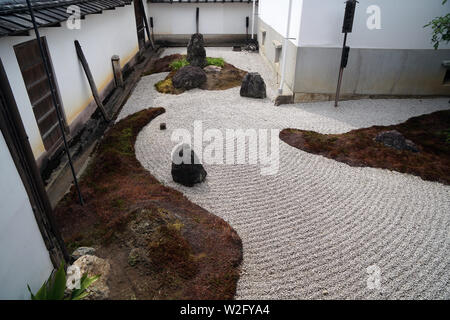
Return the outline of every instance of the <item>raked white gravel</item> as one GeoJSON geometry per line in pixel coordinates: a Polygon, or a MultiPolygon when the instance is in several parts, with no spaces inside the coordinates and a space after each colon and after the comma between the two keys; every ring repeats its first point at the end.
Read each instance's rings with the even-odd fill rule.
{"type": "MultiPolygon", "coordinates": [[[[149,107],[164,107],[167,112],[154,120],[139,134],[136,144],[136,157],[159,181],[182,192],[192,201],[224,219],[238,232],[243,242],[244,258],[236,298],[243,299],[450,299],[450,187],[405,174],[375,168],[357,168],[293,148],[280,141],[280,167],[277,175],[261,176],[259,165],[204,165],[208,173],[206,182],[189,189],[173,182],[170,173],[171,166],[170,153],[175,144],[170,138],[174,129],[184,128],[192,132],[194,120],[202,120],[204,129],[216,128],[224,132],[226,128],[282,129],[290,127],[317,131],[323,133],[340,133],[363,127],[400,123],[411,117],[449,108],[448,99],[404,100],[365,100],[342,102],[339,108],[334,108],[332,102],[303,104],[275,107],[272,102],[276,91],[276,80],[270,70],[259,55],[222,49],[207,49],[208,56],[221,56],[237,67],[250,71],[260,71],[268,87],[269,99],[257,100],[239,97],[239,87],[223,91],[206,91],[195,89],[180,95],[162,95],[155,91],[153,83],[164,78],[165,73],[144,77],[124,107],[119,118],[149,107]],[[369,284],[375,275],[366,269],[371,266],[381,271],[381,289],[371,289],[369,284]],[[159,130],[159,122],[167,122],[167,131],[159,130]]],[[[170,49],[164,54],[179,53],[181,49],[170,49]]]]}

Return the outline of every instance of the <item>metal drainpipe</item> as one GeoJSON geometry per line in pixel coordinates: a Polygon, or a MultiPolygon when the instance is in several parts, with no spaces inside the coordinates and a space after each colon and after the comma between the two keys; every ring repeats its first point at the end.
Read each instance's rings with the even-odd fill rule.
{"type": "Polygon", "coordinates": [[[282,68],[282,74],[280,84],[280,88],[279,86],[278,93],[281,95],[283,92],[283,84],[285,79],[286,65],[287,47],[290,29],[291,14],[292,6],[292,0],[289,0],[288,18],[287,21],[286,35],[284,41],[283,47],[282,68]]]}
{"type": "Polygon", "coordinates": [[[253,0],[253,5],[252,20],[252,32],[251,30],[252,34],[251,38],[253,41],[254,37],[254,33],[255,17],[255,1],[257,0],[253,0]]]}

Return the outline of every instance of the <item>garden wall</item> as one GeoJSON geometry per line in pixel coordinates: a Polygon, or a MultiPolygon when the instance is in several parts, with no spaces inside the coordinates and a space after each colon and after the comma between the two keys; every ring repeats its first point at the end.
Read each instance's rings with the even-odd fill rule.
{"type": "Polygon", "coordinates": [[[153,17],[155,38],[156,41],[164,41],[171,45],[186,45],[191,35],[196,32],[196,8],[199,7],[199,32],[204,35],[206,45],[217,45],[229,43],[245,41],[246,35],[246,17],[250,18],[249,33],[251,33],[252,9],[252,3],[244,2],[240,3],[177,3],[148,3],[148,16],[153,17]]]}

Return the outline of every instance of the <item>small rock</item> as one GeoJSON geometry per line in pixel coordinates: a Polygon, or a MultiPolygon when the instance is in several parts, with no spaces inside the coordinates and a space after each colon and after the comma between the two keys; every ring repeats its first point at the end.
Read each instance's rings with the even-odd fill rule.
{"type": "Polygon", "coordinates": [[[81,274],[87,273],[89,277],[100,275],[100,278],[88,287],[86,291],[90,294],[84,299],[91,300],[103,300],[108,299],[110,291],[108,286],[107,281],[109,277],[110,269],[110,263],[103,259],[90,255],[85,255],[77,259],[73,264],[73,266],[77,266],[80,270],[81,274]]]}
{"type": "Polygon", "coordinates": [[[160,130],[166,130],[166,123],[160,123],[160,130]]]}
{"type": "Polygon", "coordinates": [[[197,183],[200,183],[204,181],[207,175],[207,173],[202,165],[199,160],[195,153],[188,144],[183,144],[178,146],[172,154],[172,166],[171,173],[174,181],[183,185],[190,187],[197,183]],[[184,157],[185,154],[190,154],[190,156],[184,157]]]}
{"type": "Polygon", "coordinates": [[[203,68],[203,70],[207,73],[219,73],[222,69],[221,67],[213,65],[210,65],[203,68]]]}
{"type": "Polygon", "coordinates": [[[394,148],[398,150],[406,150],[414,152],[419,152],[419,150],[415,144],[410,140],[406,139],[401,133],[396,130],[392,130],[388,131],[383,131],[377,134],[374,140],[377,142],[382,143],[386,146],[394,148]]]}
{"type": "Polygon", "coordinates": [[[130,252],[128,258],[128,263],[130,266],[134,266],[138,263],[140,258],[139,249],[135,248],[133,248],[130,252]]]}
{"type": "Polygon", "coordinates": [[[193,66],[186,66],[179,69],[173,77],[172,80],[173,86],[178,89],[183,89],[188,90],[199,87],[207,81],[206,73],[199,67],[193,66]]]}
{"type": "Polygon", "coordinates": [[[95,248],[89,247],[80,247],[73,251],[71,255],[71,256],[73,260],[76,260],[85,255],[94,255],[95,253],[95,248]]]}
{"type": "Polygon", "coordinates": [[[326,290],[322,290],[324,291],[322,292],[324,296],[328,295],[330,293],[326,290]]]}
{"type": "Polygon", "coordinates": [[[250,39],[248,42],[248,43],[244,48],[245,51],[255,52],[259,50],[259,45],[257,40],[255,39],[250,39]]]}
{"type": "Polygon", "coordinates": [[[266,86],[260,74],[255,72],[256,73],[248,73],[243,79],[240,91],[240,95],[244,97],[261,98],[261,99],[266,98],[266,86]]]}
{"type": "Polygon", "coordinates": [[[192,35],[187,48],[187,60],[190,64],[192,66],[196,66],[201,68],[205,67],[207,63],[206,58],[206,52],[204,46],[204,44],[203,35],[199,33],[196,33],[192,35]]]}

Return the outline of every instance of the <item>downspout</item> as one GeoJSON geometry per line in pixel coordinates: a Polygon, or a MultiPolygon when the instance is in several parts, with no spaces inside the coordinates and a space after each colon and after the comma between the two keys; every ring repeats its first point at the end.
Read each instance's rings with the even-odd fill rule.
{"type": "Polygon", "coordinates": [[[252,28],[251,32],[252,34],[251,38],[253,41],[254,37],[254,33],[255,17],[255,4],[256,0],[253,0],[253,6],[252,4],[253,9],[252,14],[252,28]]]}
{"type": "Polygon", "coordinates": [[[281,77],[280,86],[277,92],[281,95],[283,91],[283,84],[285,79],[286,65],[287,47],[289,39],[290,26],[291,16],[292,4],[292,0],[289,0],[288,18],[287,21],[286,34],[284,40],[283,48],[282,67],[282,73],[281,77]]]}

